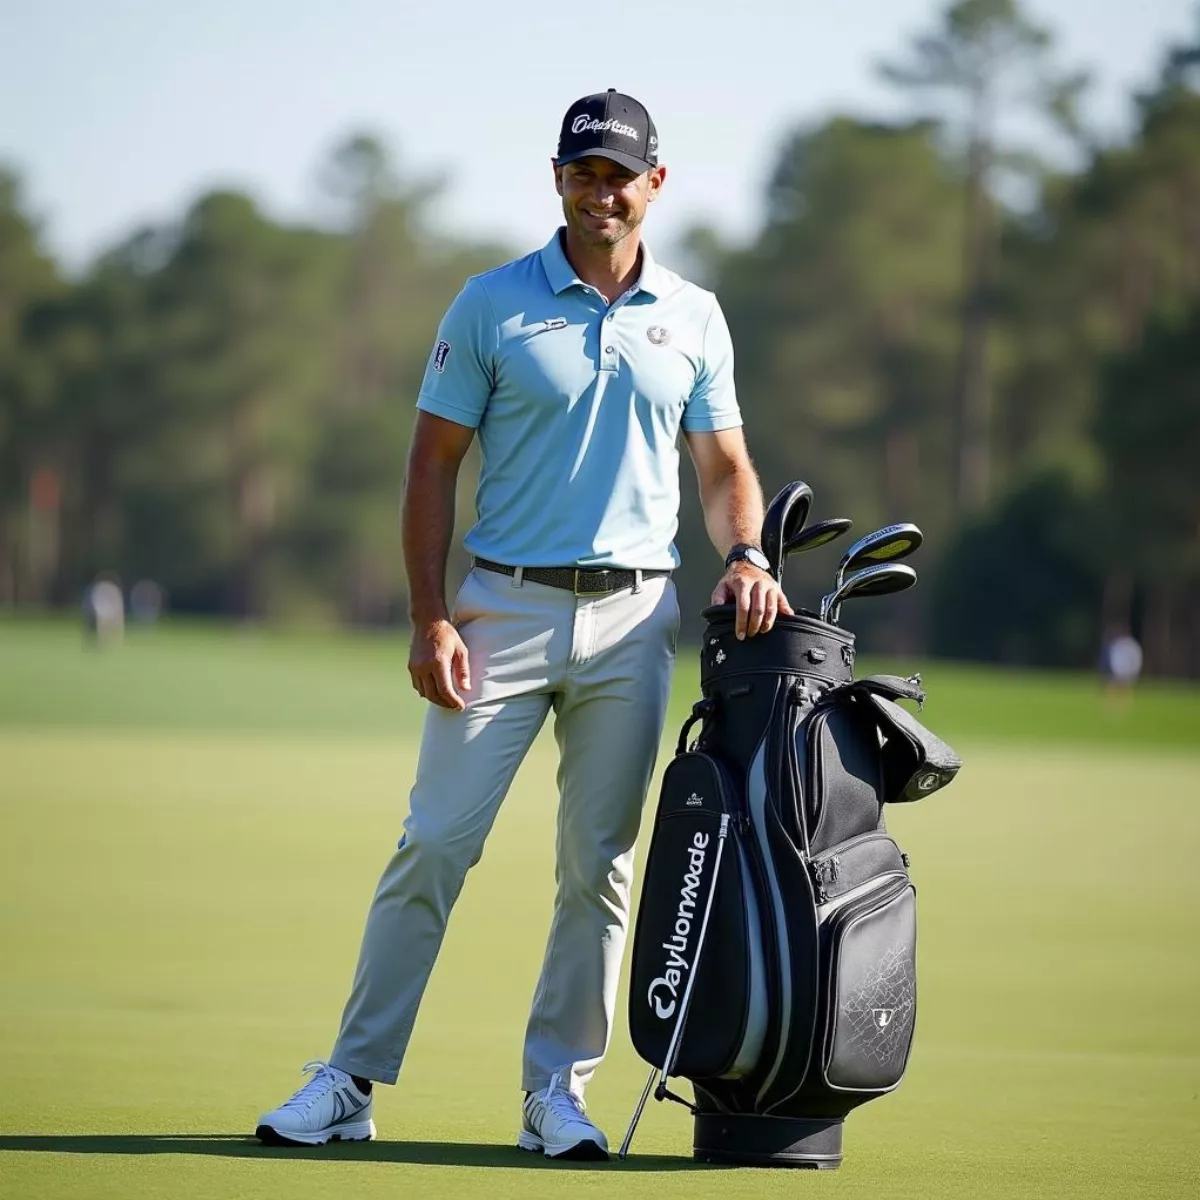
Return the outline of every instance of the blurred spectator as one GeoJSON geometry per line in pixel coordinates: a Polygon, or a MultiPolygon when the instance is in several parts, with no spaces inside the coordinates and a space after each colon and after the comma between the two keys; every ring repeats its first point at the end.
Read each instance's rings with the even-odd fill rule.
{"type": "Polygon", "coordinates": [[[124,632],[124,600],[120,586],[109,577],[101,577],[87,588],[83,604],[85,629],[90,641],[100,645],[120,643],[124,632]]]}
{"type": "Polygon", "coordinates": [[[1106,638],[1101,657],[1101,671],[1110,700],[1121,709],[1127,706],[1143,666],[1143,651],[1138,641],[1126,631],[1113,632],[1106,638]]]}

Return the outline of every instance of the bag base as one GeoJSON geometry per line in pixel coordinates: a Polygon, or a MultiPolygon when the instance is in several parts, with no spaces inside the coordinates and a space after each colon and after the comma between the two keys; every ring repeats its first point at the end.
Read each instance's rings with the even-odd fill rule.
{"type": "Polygon", "coordinates": [[[716,1164],[823,1169],[837,1169],[842,1163],[843,1118],[817,1119],[709,1112],[698,1112],[694,1120],[693,1156],[696,1161],[716,1164]]]}

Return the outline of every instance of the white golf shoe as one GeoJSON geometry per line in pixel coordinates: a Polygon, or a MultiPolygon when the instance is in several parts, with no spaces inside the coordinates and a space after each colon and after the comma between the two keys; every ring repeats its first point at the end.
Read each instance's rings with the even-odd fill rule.
{"type": "Polygon", "coordinates": [[[544,1091],[530,1093],[524,1101],[522,1129],[518,1138],[518,1146],[524,1150],[544,1153],[547,1157],[581,1161],[608,1160],[608,1143],[604,1133],[586,1116],[583,1101],[561,1084],[559,1075],[554,1075],[544,1091]]]}
{"type": "Polygon", "coordinates": [[[376,1130],[372,1117],[372,1096],[360,1091],[349,1074],[320,1060],[306,1063],[302,1071],[313,1075],[293,1096],[277,1108],[260,1116],[255,1135],[266,1145],[318,1145],[334,1140],[353,1141],[374,1139],[376,1130]]]}

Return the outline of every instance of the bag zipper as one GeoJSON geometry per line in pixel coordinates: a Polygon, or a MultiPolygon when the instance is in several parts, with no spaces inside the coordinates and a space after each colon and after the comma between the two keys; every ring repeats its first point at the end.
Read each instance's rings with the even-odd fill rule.
{"type": "Polygon", "coordinates": [[[806,818],[811,817],[813,831],[819,830],[824,810],[824,781],[822,767],[823,759],[820,750],[820,738],[828,723],[828,710],[823,708],[812,715],[806,734],[806,748],[809,760],[808,785],[812,793],[812,814],[806,814],[806,818]]]}
{"type": "MultiPolygon", "coordinates": [[[[884,839],[896,844],[887,832],[878,830],[855,836],[840,844],[834,849],[807,859],[819,903],[827,903],[826,886],[834,884],[840,878],[841,856],[860,844],[876,839],[884,839]]],[[[897,847],[905,867],[909,866],[907,856],[897,847]]]]}
{"type": "Polygon", "coordinates": [[[802,685],[789,689],[786,728],[785,757],[793,816],[800,838],[800,843],[797,848],[803,861],[808,862],[810,850],[809,827],[805,811],[806,789],[802,778],[796,748],[797,735],[804,721],[806,702],[811,702],[811,695],[806,686],[802,685]]]}
{"type": "MultiPolygon", "coordinates": [[[[821,906],[818,915],[823,923],[839,921],[844,917],[844,910],[849,906],[868,899],[874,899],[873,894],[886,886],[898,883],[911,886],[911,881],[907,875],[897,871],[890,871],[866,881],[835,899],[821,906]]],[[[836,932],[831,923],[830,934],[836,932]]]]}

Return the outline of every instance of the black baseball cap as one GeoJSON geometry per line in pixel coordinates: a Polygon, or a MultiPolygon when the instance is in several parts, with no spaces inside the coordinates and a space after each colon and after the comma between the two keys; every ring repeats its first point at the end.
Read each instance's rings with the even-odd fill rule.
{"type": "Polygon", "coordinates": [[[591,155],[606,157],[639,174],[657,166],[658,142],[656,128],[646,108],[632,97],[610,89],[606,92],[584,97],[571,105],[563,118],[556,159],[560,165],[591,155]]]}

